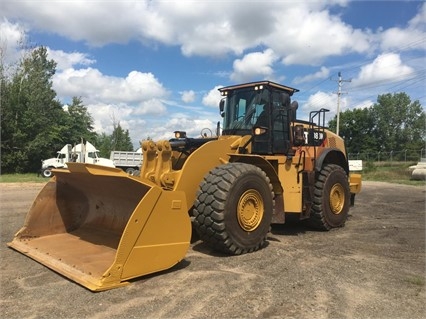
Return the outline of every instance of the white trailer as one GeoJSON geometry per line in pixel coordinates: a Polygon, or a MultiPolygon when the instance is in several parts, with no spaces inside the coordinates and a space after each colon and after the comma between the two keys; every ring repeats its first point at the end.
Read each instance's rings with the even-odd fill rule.
{"type": "Polygon", "coordinates": [[[120,168],[124,171],[131,175],[136,171],[139,171],[142,164],[142,151],[140,147],[136,152],[124,151],[112,151],[110,156],[110,160],[114,163],[115,167],[120,168]]]}

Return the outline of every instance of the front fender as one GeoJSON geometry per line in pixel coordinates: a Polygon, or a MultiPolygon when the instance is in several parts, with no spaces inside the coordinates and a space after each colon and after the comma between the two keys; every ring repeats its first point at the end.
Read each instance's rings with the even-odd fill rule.
{"type": "Polygon", "coordinates": [[[258,155],[246,154],[231,154],[229,162],[240,162],[250,164],[258,167],[262,169],[267,175],[272,185],[275,194],[283,194],[283,189],[280,182],[277,172],[270,162],[263,157],[258,155]]]}

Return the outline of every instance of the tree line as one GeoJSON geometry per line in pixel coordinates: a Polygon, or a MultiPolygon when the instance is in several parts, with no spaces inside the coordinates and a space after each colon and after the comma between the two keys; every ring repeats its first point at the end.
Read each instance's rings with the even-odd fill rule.
{"type": "Polygon", "coordinates": [[[89,141],[99,149],[102,157],[109,158],[110,150],[133,151],[133,146],[128,130],[123,130],[119,123],[113,123],[114,130],[111,135],[104,133],[99,134],[94,131],[94,121],[80,97],[73,97],[71,103],[67,106],[59,101],[52,87],[52,78],[56,71],[57,62],[48,59],[46,47],[39,47],[32,50],[12,69],[1,60],[0,71],[0,109],[1,131],[1,173],[14,173],[37,172],[41,166],[41,160],[56,156],[56,152],[66,144],[77,144],[83,139],[89,141]]]}
{"type": "MultiPolygon", "coordinates": [[[[376,103],[367,108],[359,109],[347,110],[341,113],[339,121],[340,122],[339,133],[345,140],[347,152],[356,154],[361,153],[394,152],[399,155],[393,160],[403,160],[403,156],[412,155],[419,155],[418,151],[425,148],[426,132],[426,118],[425,113],[419,101],[411,101],[410,97],[402,91],[401,93],[387,94],[379,95],[376,103]]],[[[337,119],[337,115],[329,123],[330,130],[336,131],[337,119]]]]}

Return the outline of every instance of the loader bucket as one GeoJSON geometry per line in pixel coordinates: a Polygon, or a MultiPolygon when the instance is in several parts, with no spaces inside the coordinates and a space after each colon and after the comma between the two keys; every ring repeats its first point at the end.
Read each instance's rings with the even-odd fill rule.
{"type": "Polygon", "coordinates": [[[189,246],[191,234],[191,225],[184,192],[166,191],[149,181],[128,175],[119,169],[90,164],[68,163],[68,170],[54,170],[55,176],[47,183],[36,198],[26,217],[25,224],[16,234],[9,246],[89,289],[93,291],[101,291],[127,284],[129,279],[167,269],[181,261],[185,255],[189,246]]]}

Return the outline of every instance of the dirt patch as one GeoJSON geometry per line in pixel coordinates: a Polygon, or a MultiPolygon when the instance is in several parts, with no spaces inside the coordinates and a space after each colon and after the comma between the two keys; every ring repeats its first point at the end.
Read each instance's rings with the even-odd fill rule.
{"type": "Polygon", "coordinates": [[[93,293],[26,257],[8,248],[6,244],[23,224],[27,212],[43,184],[0,184],[1,198],[0,214],[1,236],[1,286],[0,297],[2,317],[7,318],[408,318],[425,318],[425,188],[372,182],[365,182],[345,227],[327,232],[312,231],[301,223],[291,220],[285,225],[273,227],[268,239],[268,246],[257,252],[240,256],[230,257],[214,253],[201,242],[194,241],[184,260],[171,270],[134,280],[128,286],[99,293],[93,293]]]}

